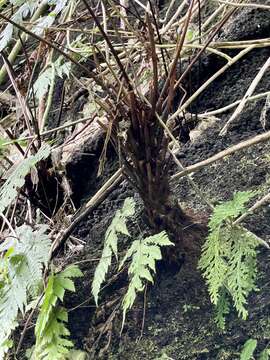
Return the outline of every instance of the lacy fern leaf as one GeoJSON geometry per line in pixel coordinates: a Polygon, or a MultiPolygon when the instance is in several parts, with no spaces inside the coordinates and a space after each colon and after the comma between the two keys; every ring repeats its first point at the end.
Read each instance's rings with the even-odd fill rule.
{"type": "Polygon", "coordinates": [[[124,203],[122,209],[117,211],[111,223],[106,232],[104,246],[101,258],[96,268],[92,285],[92,293],[94,297],[96,304],[98,304],[98,298],[102,283],[104,282],[107,273],[112,260],[113,253],[115,257],[118,258],[117,241],[118,243],[118,234],[123,234],[127,236],[130,236],[129,232],[126,225],[127,218],[135,214],[135,201],[131,198],[127,198],[124,203]]]}
{"type": "Polygon", "coordinates": [[[249,360],[254,359],[253,355],[255,350],[257,346],[257,340],[255,339],[248,339],[245,343],[241,352],[240,356],[240,360],[249,360]]]}
{"type": "Polygon", "coordinates": [[[256,192],[250,191],[239,192],[235,193],[233,199],[229,201],[224,202],[216,206],[210,220],[209,225],[210,230],[213,231],[220,227],[226,220],[234,219],[240,215],[246,210],[245,205],[250,199],[256,195],[256,192]]]}
{"type": "Polygon", "coordinates": [[[73,346],[73,343],[67,339],[69,332],[65,325],[68,321],[68,315],[66,310],[62,307],[58,305],[59,300],[63,301],[66,290],[75,291],[74,283],[73,279],[82,276],[80,269],[76,265],[71,265],[60,273],[50,275],[46,289],[43,302],[41,308],[35,327],[36,342],[33,359],[46,360],[55,360],[62,359],[70,350],[73,346]]]}
{"type": "Polygon", "coordinates": [[[128,272],[130,277],[130,281],[127,293],[125,295],[123,301],[123,325],[125,321],[126,313],[133,305],[136,298],[136,293],[144,290],[145,284],[145,280],[153,283],[153,277],[151,273],[156,273],[156,261],[162,259],[160,247],[166,246],[170,246],[174,245],[169,239],[165,231],[163,231],[155,235],[150,236],[142,240],[135,240],[130,247],[121,263],[119,268],[121,268],[127,260],[127,259],[132,258],[130,266],[128,272]]]}
{"type": "Polygon", "coordinates": [[[22,188],[25,182],[25,177],[38,162],[48,157],[50,153],[51,148],[48,144],[44,143],[36,154],[32,155],[25,159],[23,159],[6,181],[0,190],[0,213],[4,211],[7,206],[11,204],[12,201],[16,198],[18,189],[22,188]]]}
{"type": "MultiPolygon", "coordinates": [[[[53,81],[55,76],[62,78],[63,78],[65,74],[68,78],[69,77],[71,68],[71,62],[64,62],[63,57],[60,56],[54,63],[43,72],[40,74],[38,78],[34,84],[33,88],[36,99],[39,99],[43,97],[47,92],[53,81]]],[[[50,16],[49,16],[45,18],[52,19],[54,18],[50,16]]]]}
{"type": "Polygon", "coordinates": [[[229,301],[228,296],[230,296],[235,307],[238,313],[243,319],[247,318],[248,313],[246,309],[247,299],[250,292],[256,289],[255,281],[257,272],[256,259],[256,249],[260,243],[260,239],[255,235],[240,226],[233,225],[232,221],[245,211],[245,203],[256,193],[248,191],[236,193],[233,199],[220,205],[216,206],[209,223],[209,234],[202,248],[202,254],[199,263],[199,267],[202,271],[207,284],[210,295],[211,302],[217,306],[217,316],[216,321],[223,329],[224,325],[224,316],[229,312],[229,301]]]}
{"type": "Polygon", "coordinates": [[[17,319],[19,310],[23,315],[27,304],[28,296],[42,279],[42,268],[47,265],[49,257],[50,245],[50,240],[46,234],[47,226],[43,225],[39,225],[35,231],[29,225],[24,225],[16,229],[17,239],[13,237],[9,238],[0,246],[0,250],[3,254],[0,264],[0,321],[1,325],[0,342],[0,359],[5,349],[5,344],[12,331],[17,325],[17,319]]]}

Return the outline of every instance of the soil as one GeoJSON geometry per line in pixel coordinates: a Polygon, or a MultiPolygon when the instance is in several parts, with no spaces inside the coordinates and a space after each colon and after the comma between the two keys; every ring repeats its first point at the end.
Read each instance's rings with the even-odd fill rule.
{"type": "MultiPolygon", "coordinates": [[[[146,311],[144,319],[143,314],[143,299],[139,298],[134,309],[130,313],[121,338],[119,334],[119,325],[121,318],[119,311],[112,329],[112,338],[108,352],[99,351],[105,347],[108,340],[108,332],[99,343],[93,358],[128,360],[187,359],[191,360],[216,359],[233,360],[238,358],[242,347],[246,340],[253,338],[258,340],[255,357],[270,344],[270,291],[268,275],[270,270],[268,251],[262,248],[259,255],[259,270],[258,291],[249,298],[249,318],[245,321],[238,319],[237,314],[233,312],[228,317],[225,331],[221,332],[214,323],[213,312],[205,284],[199,272],[186,255],[186,260],[179,271],[160,270],[155,285],[148,289],[146,296],[146,311]],[[141,330],[143,318],[145,323],[141,330]]],[[[104,234],[113,216],[126,197],[134,195],[137,205],[136,216],[128,226],[135,237],[138,228],[147,231],[142,215],[142,206],[139,197],[125,181],[110,194],[102,204],[79,225],[73,234],[85,242],[84,249],[70,258],[69,262],[82,261],[80,266],[85,275],[77,284],[77,293],[66,299],[66,306],[70,308],[69,323],[72,338],[79,349],[89,349],[97,338],[97,324],[106,321],[110,312],[101,307],[102,316],[97,315],[94,304],[90,296],[92,278],[96,263],[93,259],[99,258],[103,245],[104,234]]],[[[214,204],[224,200],[231,199],[234,192],[246,190],[259,190],[261,196],[269,190],[270,143],[264,143],[239,152],[194,174],[193,179],[202,191],[205,198],[214,204]]],[[[263,132],[260,115],[266,99],[247,103],[241,115],[233,124],[226,136],[222,137],[218,135],[221,128],[225,124],[232,112],[224,113],[192,143],[188,141],[182,147],[177,156],[184,166],[195,163],[212,155],[242,140],[263,132]]],[[[265,48],[252,51],[217,80],[201,95],[196,103],[198,113],[220,108],[242,98],[251,82],[269,55],[269,49],[265,48]]],[[[95,154],[93,161],[86,166],[85,160],[75,159],[73,165],[69,170],[70,177],[75,178],[73,182],[77,203],[87,195],[92,195],[117,167],[117,161],[111,151],[105,175],[97,180],[98,156],[101,150],[100,144],[90,144],[87,151],[95,154]],[[87,183],[80,182],[79,169],[85,169],[87,183]]],[[[245,9],[239,13],[221,35],[222,39],[237,40],[244,40],[270,37],[270,13],[263,10],[245,9]]],[[[210,213],[206,203],[194,192],[187,178],[172,183],[172,189],[185,209],[193,209],[199,216],[210,213]]],[[[266,241],[270,239],[270,207],[266,206],[257,213],[247,219],[245,226],[266,241]]],[[[119,305],[121,288],[126,281],[121,277],[103,292],[102,305],[114,300],[119,305]]],[[[201,81],[209,77],[219,63],[217,59],[211,56],[202,63],[201,81]]],[[[270,75],[269,70],[256,88],[256,93],[269,91],[270,75]]],[[[128,247],[127,239],[121,239],[120,251],[128,247]]],[[[171,173],[176,173],[177,167],[172,164],[171,173]]]]}

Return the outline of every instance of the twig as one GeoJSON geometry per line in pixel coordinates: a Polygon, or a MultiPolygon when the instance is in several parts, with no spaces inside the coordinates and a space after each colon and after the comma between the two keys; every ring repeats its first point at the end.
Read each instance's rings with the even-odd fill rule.
{"type": "Polygon", "coordinates": [[[129,77],[126,72],[119,58],[117,53],[114,48],[109,38],[105,32],[99,21],[99,20],[90,6],[86,0],[83,0],[83,2],[89,13],[95,22],[97,27],[98,27],[104,39],[113,55],[118,66],[121,72],[123,77],[125,80],[128,87],[129,91],[133,91],[130,81],[129,77]]]}
{"type": "Polygon", "coordinates": [[[4,214],[0,212],[0,215],[5,223],[6,223],[9,229],[13,236],[13,237],[17,238],[17,235],[15,231],[12,227],[12,226],[9,221],[4,214]]]}
{"type": "Polygon", "coordinates": [[[247,7],[259,9],[263,9],[270,10],[270,6],[268,5],[263,4],[249,3],[238,3],[222,0],[214,0],[216,1],[223,4],[238,7],[247,7]]]}
{"type": "Polygon", "coordinates": [[[50,84],[50,87],[47,98],[47,102],[46,107],[44,113],[42,117],[41,124],[39,124],[40,131],[44,131],[43,130],[47,121],[48,116],[50,111],[53,100],[55,86],[56,72],[54,63],[52,62],[50,65],[52,69],[50,84]]]}
{"type": "Polygon", "coordinates": [[[114,173],[114,174],[98,191],[86,204],[84,208],[76,215],[75,213],[75,218],[73,219],[71,224],[57,235],[52,245],[50,252],[50,258],[51,258],[59,246],[60,246],[65,242],[72,232],[80,222],[100,204],[107,196],[123,179],[122,168],[121,168],[114,173]]]}
{"type": "Polygon", "coordinates": [[[270,139],[270,131],[267,132],[259,135],[258,135],[250,139],[241,142],[229,148],[218,153],[207,159],[187,167],[183,170],[182,171],[175,174],[171,177],[171,181],[172,180],[178,179],[191,173],[199,170],[206,166],[207,166],[219,160],[240,150],[242,150],[251,146],[259,143],[264,142],[270,139]]]}
{"type": "MultiPolygon", "coordinates": [[[[84,117],[86,118],[79,119],[75,121],[66,123],[58,127],[45,131],[39,135],[41,136],[39,137],[43,137],[60,130],[62,130],[68,127],[77,125],[77,124],[94,119],[91,117],[84,117]]],[[[8,141],[2,144],[5,146],[16,143],[22,142],[28,140],[35,139],[36,136],[32,135],[31,136],[27,136],[22,138],[15,139],[12,141],[8,141]]]]}
{"type": "MultiPolygon", "coordinates": [[[[8,22],[22,31],[41,42],[45,43],[45,44],[54,49],[63,56],[74,64],[75,64],[81,69],[87,73],[89,77],[93,79],[105,92],[106,93],[108,93],[108,84],[106,87],[103,83],[88,67],[84,65],[74,58],[68,53],[62,50],[59,46],[40,36],[34,33],[23,26],[15,22],[9,18],[4,15],[0,13],[0,18],[8,22]]],[[[88,59],[89,64],[93,64],[94,69],[96,64],[92,60],[88,59]]]]}
{"type": "MultiPolygon", "coordinates": [[[[194,181],[190,175],[188,175],[188,179],[190,183],[194,190],[201,199],[206,203],[208,207],[212,210],[214,209],[214,207],[204,195],[198,186],[194,181]]],[[[169,153],[170,152],[172,156],[174,161],[181,171],[185,170],[184,166],[181,163],[178,159],[173,151],[169,149],[169,153]]]]}
{"type": "Polygon", "coordinates": [[[174,88],[174,82],[171,81],[175,74],[178,61],[183,47],[185,39],[189,24],[190,24],[191,17],[194,4],[194,0],[192,0],[190,3],[187,13],[186,19],[182,30],[181,36],[178,41],[174,57],[172,63],[170,67],[168,76],[167,77],[164,85],[162,88],[156,107],[158,111],[163,101],[164,95],[167,94],[167,90],[171,87],[174,88]]]}
{"type": "MultiPolygon", "coordinates": [[[[178,7],[177,11],[176,11],[166,25],[163,25],[162,29],[161,27],[160,33],[161,35],[165,35],[165,34],[173,23],[181,13],[185,6],[186,4],[187,6],[187,1],[184,0],[178,7]]],[[[166,20],[167,15],[166,13],[165,18],[163,21],[164,23],[166,20]]]]}
{"type": "MultiPolygon", "coordinates": [[[[238,105],[241,101],[242,100],[238,100],[234,102],[221,108],[211,111],[204,113],[199,114],[197,115],[200,119],[200,117],[204,118],[205,117],[212,116],[223,113],[229,110],[238,105]]],[[[257,95],[251,96],[245,100],[248,102],[255,101],[262,98],[266,97],[270,95],[270,91],[268,91],[266,92],[257,94],[257,95]]]]}
{"type": "Polygon", "coordinates": [[[211,45],[212,48],[227,49],[234,49],[245,48],[250,45],[255,45],[256,48],[261,47],[269,47],[270,45],[270,38],[265,38],[261,39],[251,40],[233,41],[213,42],[211,45]]]}
{"type": "Polygon", "coordinates": [[[233,225],[237,225],[245,219],[251,214],[255,212],[256,210],[264,205],[265,205],[270,202],[270,193],[269,193],[263,197],[259,200],[252,206],[243,214],[239,217],[233,222],[233,225]]]}
{"type": "Polygon", "coordinates": [[[167,121],[170,122],[179,116],[200,94],[215,80],[221,75],[230,67],[234,64],[254,48],[254,45],[251,45],[243,50],[238,54],[234,57],[225,65],[220,69],[206,81],[203,84],[178,110],[175,113],[171,115],[167,121]]]}
{"type": "MultiPolygon", "coordinates": [[[[101,5],[102,13],[103,23],[104,31],[107,35],[108,32],[107,17],[106,13],[106,9],[104,5],[104,2],[101,0],[101,5]]],[[[108,62],[110,61],[109,54],[109,50],[108,45],[109,44],[105,43],[105,47],[106,61],[108,62]]]]}
{"type": "Polygon", "coordinates": [[[252,95],[255,90],[256,87],[262,78],[267,69],[269,68],[270,64],[270,56],[261,68],[256,76],[253,80],[245,94],[240,103],[230,118],[226,123],[220,132],[220,135],[225,135],[227,132],[231,123],[239,116],[242,111],[243,110],[248,98],[252,95]]]}
{"type": "Polygon", "coordinates": [[[16,81],[15,81],[13,69],[8,59],[3,52],[1,52],[2,58],[11,82],[13,86],[17,98],[22,110],[29,133],[32,134],[33,132],[31,125],[31,113],[25,99],[18,88],[16,81]]]}
{"type": "Polygon", "coordinates": [[[24,327],[20,337],[18,345],[16,349],[15,355],[17,355],[20,350],[23,340],[25,336],[25,334],[27,330],[28,325],[33,317],[34,314],[41,300],[42,300],[43,294],[39,297],[39,298],[37,302],[33,308],[26,321],[24,325],[24,327]]]}

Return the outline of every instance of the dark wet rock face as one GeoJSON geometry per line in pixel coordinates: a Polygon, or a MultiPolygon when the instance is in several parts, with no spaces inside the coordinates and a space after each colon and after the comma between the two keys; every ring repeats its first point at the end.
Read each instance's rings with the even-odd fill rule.
{"type": "MultiPolygon", "coordinates": [[[[245,321],[239,320],[234,312],[229,315],[225,332],[221,334],[213,321],[213,309],[210,303],[205,284],[196,268],[195,264],[190,262],[187,254],[184,264],[179,272],[160,271],[154,286],[147,290],[145,324],[141,340],[136,342],[140,335],[143,316],[143,298],[139,299],[133,311],[129,313],[128,320],[120,340],[119,335],[121,316],[118,312],[119,321],[115,321],[110,349],[101,358],[114,360],[155,360],[159,359],[190,360],[234,360],[239,358],[239,352],[247,338],[254,338],[258,339],[258,353],[270,342],[270,289],[268,283],[268,276],[270,269],[268,252],[262,251],[259,257],[260,276],[258,284],[261,291],[253,294],[249,300],[249,319],[245,321]]],[[[269,186],[270,144],[264,143],[239,152],[194,174],[193,178],[204,194],[214,204],[222,200],[230,199],[235,191],[252,190],[261,190],[263,194],[269,186]]],[[[65,301],[68,307],[73,307],[87,300],[90,296],[91,281],[96,265],[95,259],[100,258],[105,231],[116,211],[121,205],[126,197],[134,195],[134,190],[125,181],[111,193],[101,205],[78,226],[74,235],[86,242],[84,250],[71,260],[89,260],[80,265],[86,276],[78,282],[77,293],[65,301]]],[[[186,142],[177,156],[184,166],[189,165],[206,158],[230,146],[264,131],[260,122],[260,116],[265,99],[247,103],[241,115],[232,125],[227,135],[223,137],[218,136],[220,130],[229,118],[233,111],[221,114],[212,126],[207,129],[194,143],[186,142]]],[[[269,55],[269,48],[253,50],[228,70],[202,93],[196,102],[196,110],[200,113],[220,108],[242,98],[257,73],[269,55]]],[[[266,10],[244,9],[238,13],[221,35],[222,40],[246,40],[270,37],[270,12],[266,10]]],[[[108,160],[106,174],[101,179],[96,179],[98,160],[97,156],[87,161],[78,157],[67,171],[73,182],[78,204],[87,194],[92,195],[118,166],[116,159],[112,154],[108,160]]],[[[84,306],[70,312],[69,319],[69,327],[76,346],[89,348],[98,323],[93,302],[89,300],[84,306]]],[[[209,212],[207,207],[191,188],[187,178],[172,183],[173,191],[185,208],[200,214],[209,212]]],[[[247,219],[245,226],[266,240],[270,238],[270,207],[266,207],[247,219]]],[[[211,56],[201,62],[201,83],[210,76],[225,63],[211,56]]],[[[130,231],[135,236],[139,231],[146,232],[147,228],[142,216],[142,203],[136,193],[137,217],[130,225],[130,231]]],[[[122,283],[106,288],[103,299],[112,299],[121,292],[122,283]]],[[[270,75],[269,70],[256,88],[256,93],[269,91],[270,75]]],[[[101,144],[92,144],[87,151],[100,154],[101,144]]],[[[129,240],[124,239],[119,246],[123,251],[129,244],[129,240]]],[[[177,172],[177,167],[172,165],[171,172],[177,172]]],[[[227,52],[232,56],[236,54],[236,50],[227,52]]],[[[201,84],[196,83],[191,93],[201,84]]],[[[106,345],[107,337],[101,344],[106,345]]]]}

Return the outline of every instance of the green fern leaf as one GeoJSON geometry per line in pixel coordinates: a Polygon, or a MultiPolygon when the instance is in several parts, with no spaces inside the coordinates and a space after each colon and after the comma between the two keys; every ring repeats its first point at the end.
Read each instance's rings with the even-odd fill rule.
{"type": "Polygon", "coordinates": [[[225,319],[226,315],[228,315],[230,311],[230,305],[228,297],[228,294],[225,288],[222,288],[216,307],[215,321],[218,327],[223,330],[225,329],[225,319]]]}
{"type": "Polygon", "coordinates": [[[105,237],[104,246],[101,258],[96,268],[92,285],[92,293],[94,297],[96,304],[98,304],[98,297],[100,292],[101,286],[104,281],[109,268],[111,264],[113,253],[117,260],[118,256],[117,242],[118,240],[118,234],[123,234],[127,236],[130,236],[129,232],[126,225],[127,218],[135,214],[135,201],[131,198],[127,198],[124,203],[122,209],[117,211],[111,223],[106,232],[105,237]]]}
{"type": "Polygon", "coordinates": [[[219,299],[219,291],[222,287],[224,283],[226,277],[227,265],[226,257],[227,253],[227,245],[226,241],[222,242],[220,240],[220,234],[222,230],[218,228],[209,235],[205,243],[202,248],[202,253],[201,258],[198,265],[199,269],[203,271],[203,275],[206,280],[210,294],[211,302],[217,306],[219,299]]]}
{"type": "Polygon", "coordinates": [[[38,152],[34,155],[32,155],[27,158],[22,160],[9,177],[4,184],[0,190],[0,213],[4,211],[6,207],[10,205],[12,201],[16,198],[18,189],[23,188],[25,181],[25,177],[36,164],[40,161],[48,157],[51,149],[49,145],[45,143],[41,147],[38,152]]]}
{"type": "MultiPolygon", "coordinates": [[[[59,57],[53,64],[53,66],[48,67],[45,71],[41,73],[41,74],[35,82],[34,85],[34,93],[36,98],[39,99],[41,98],[47,93],[50,86],[55,76],[62,78],[63,78],[65,74],[68,78],[70,73],[71,67],[71,63],[69,62],[64,62],[63,64],[63,57],[59,57]]],[[[48,18],[53,19],[53,17],[49,16],[45,18],[48,18]]]]}
{"type": "Polygon", "coordinates": [[[209,226],[211,230],[213,230],[221,225],[225,221],[230,219],[234,219],[244,212],[245,210],[245,205],[250,199],[256,195],[256,192],[252,191],[246,191],[244,192],[239,192],[235,193],[233,199],[225,202],[216,206],[214,210],[214,212],[209,223],[209,226]]]}
{"type": "Polygon", "coordinates": [[[161,260],[162,256],[161,252],[160,247],[166,246],[170,246],[174,245],[169,239],[165,231],[162,231],[161,233],[148,237],[142,240],[135,240],[132,244],[126,255],[120,265],[120,269],[126,261],[130,258],[132,258],[129,268],[128,272],[130,277],[130,281],[127,293],[125,295],[123,301],[123,321],[122,326],[124,325],[126,314],[128,310],[132,307],[136,298],[136,293],[144,290],[145,284],[145,280],[153,283],[153,278],[150,269],[154,274],[156,270],[156,261],[161,260]]]}
{"type": "Polygon", "coordinates": [[[36,231],[26,224],[16,229],[18,240],[13,237],[7,239],[0,247],[0,252],[5,253],[4,258],[1,263],[0,272],[5,275],[0,277],[0,321],[1,325],[0,342],[0,359],[5,350],[5,344],[11,333],[16,328],[18,313],[24,314],[29,295],[42,279],[42,268],[47,265],[49,257],[50,246],[51,244],[46,232],[48,228],[44,225],[37,226],[36,231]]]}
{"type": "Polygon", "coordinates": [[[250,339],[246,341],[241,352],[240,359],[241,360],[249,360],[253,358],[253,354],[257,346],[257,340],[255,339],[250,339]]]}
{"type": "Polygon", "coordinates": [[[50,275],[46,289],[44,298],[35,328],[36,342],[34,354],[34,359],[45,360],[53,360],[62,359],[69,351],[73,347],[73,343],[67,339],[69,332],[65,325],[68,321],[68,315],[66,310],[58,305],[59,300],[63,301],[66,290],[75,292],[75,289],[73,279],[82,276],[80,269],[76,265],[71,265],[60,273],[50,275]]]}
{"type": "Polygon", "coordinates": [[[232,297],[235,307],[241,317],[246,320],[248,313],[245,308],[247,301],[247,297],[252,290],[256,290],[255,282],[257,273],[256,254],[256,248],[258,245],[257,241],[249,234],[245,232],[240,228],[234,228],[232,231],[232,237],[234,240],[232,244],[231,255],[228,261],[227,287],[232,297]]]}
{"type": "Polygon", "coordinates": [[[68,330],[65,325],[68,321],[68,316],[67,311],[63,308],[58,306],[53,309],[50,315],[44,336],[39,345],[35,354],[36,358],[42,360],[52,360],[63,359],[64,356],[68,354],[70,350],[73,346],[73,343],[69,340],[67,338],[70,334],[68,330]]]}
{"type": "Polygon", "coordinates": [[[223,329],[224,325],[224,317],[228,311],[228,295],[230,296],[237,311],[240,317],[246,320],[248,313],[246,309],[247,298],[251,291],[256,290],[255,282],[257,273],[256,255],[257,255],[256,249],[260,243],[260,239],[255,235],[239,226],[233,226],[231,221],[245,211],[245,203],[256,193],[252,192],[240,192],[235,194],[233,200],[224,203],[219,205],[215,208],[209,223],[209,234],[202,248],[202,254],[198,266],[202,272],[208,286],[211,302],[217,306],[217,316],[216,321],[223,329]],[[226,292],[226,300],[222,297],[226,292]]]}
{"type": "Polygon", "coordinates": [[[265,349],[260,353],[259,358],[258,360],[269,360],[270,352],[270,350],[269,349],[265,349]]]}

